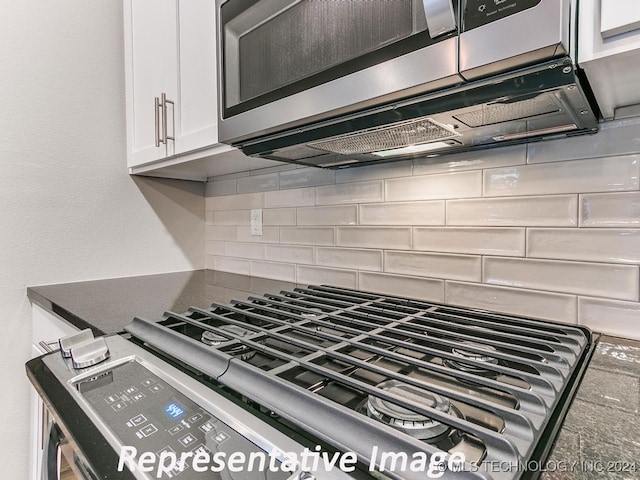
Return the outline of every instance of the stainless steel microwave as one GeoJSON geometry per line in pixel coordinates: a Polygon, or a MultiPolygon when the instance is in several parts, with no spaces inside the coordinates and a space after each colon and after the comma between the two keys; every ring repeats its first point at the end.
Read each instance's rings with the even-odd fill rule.
{"type": "Polygon", "coordinates": [[[429,152],[446,152],[560,135],[597,132],[597,108],[575,62],[575,0],[218,0],[219,140],[240,147],[246,154],[316,166],[342,166],[429,152]]]}

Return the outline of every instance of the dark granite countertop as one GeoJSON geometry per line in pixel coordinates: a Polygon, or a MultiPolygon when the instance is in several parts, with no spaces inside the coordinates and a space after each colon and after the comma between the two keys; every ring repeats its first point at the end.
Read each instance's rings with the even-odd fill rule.
{"type": "Polygon", "coordinates": [[[95,335],[101,335],[119,332],[137,316],[153,320],[160,320],[164,311],[183,313],[191,306],[207,308],[214,302],[228,303],[232,298],[240,299],[253,295],[293,288],[297,285],[291,283],[209,270],[182,272],[129,277],[71,283],[28,287],[27,293],[30,300],[47,310],[55,313],[79,329],[92,328],[95,335]]]}
{"type": "MultiPolygon", "coordinates": [[[[602,336],[549,459],[544,468],[543,480],[640,479],[640,342],[612,337],[602,336]]],[[[31,301],[57,314],[79,328],[91,327],[96,335],[120,332],[136,316],[160,321],[163,311],[185,312],[190,305],[207,309],[213,302],[228,303],[231,299],[295,288],[296,284],[208,270],[192,271],[32,287],[28,287],[28,296],[31,301]]]]}

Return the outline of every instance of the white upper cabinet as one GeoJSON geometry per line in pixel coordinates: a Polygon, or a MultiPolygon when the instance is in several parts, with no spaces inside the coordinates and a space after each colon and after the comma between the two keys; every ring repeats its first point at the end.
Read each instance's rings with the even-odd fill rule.
{"type": "Polygon", "coordinates": [[[247,157],[235,148],[218,143],[217,124],[216,23],[215,0],[124,0],[124,15],[127,142],[127,162],[130,173],[175,178],[204,181],[208,177],[278,165],[279,162],[247,157]]]}
{"type": "MultiPolygon", "coordinates": [[[[178,92],[177,4],[176,0],[125,0],[125,69],[127,96],[127,122],[128,166],[137,166],[172,155],[172,142],[161,143],[163,114],[159,101],[164,93],[167,99],[176,100],[178,92]]],[[[168,110],[167,117],[173,113],[168,110]]]]}
{"type": "Polygon", "coordinates": [[[613,118],[616,109],[640,103],[640,89],[638,89],[638,80],[640,76],[640,8],[637,0],[581,0],[579,4],[579,21],[578,62],[585,72],[601,109],[603,117],[607,119],[613,118]]]}
{"type": "Polygon", "coordinates": [[[180,88],[176,107],[177,123],[177,134],[175,142],[176,154],[182,153],[217,143],[217,94],[215,24],[215,0],[180,0],[179,5],[179,70],[180,88]]]}

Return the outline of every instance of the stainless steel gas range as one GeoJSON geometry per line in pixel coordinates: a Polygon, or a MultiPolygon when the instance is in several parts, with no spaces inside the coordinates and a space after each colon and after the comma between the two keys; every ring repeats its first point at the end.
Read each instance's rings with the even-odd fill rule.
{"type": "Polygon", "coordinates": [[[52,435],[50,456],[62,437],[73,444],[86,478],[273,479],[393,478],[398,479],[537,479],[596,344],[585,328],[328,286],[317,286],[282,292],[180,313],[166,312],[159,321],[136,318],[126,328],[127,334],[94,339],[87,335],[61,340],[62,353],[47,354],[26,364],[29,376],[63,430],[52,435]]]}

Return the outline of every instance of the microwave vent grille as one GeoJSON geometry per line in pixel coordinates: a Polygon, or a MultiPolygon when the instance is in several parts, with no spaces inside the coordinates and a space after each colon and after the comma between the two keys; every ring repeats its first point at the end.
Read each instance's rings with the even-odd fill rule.
{"type": "Polygon", "coordinates": [[[536,116],[559,112],[561,110],[550,95],[541,95],[534,98],[507,103],[496,103],[489,105],[485,105],[479,109],[455,115],[454,118],[459,121],[472,128],[486,126],[505,122],[531,118],[536,116]]]}
{"type": "Polygon", "coordinates": [[[411,145],[421,144],[438,140],[444,140],[459,136],[451,127],[439,123],[429,118],[423,117],[416,119],[399,122],[383,127],[369,129],[334,137],[322,141],[306,144],[310,147],[344,155],[361,154],[395,149],[411,145]]]}

